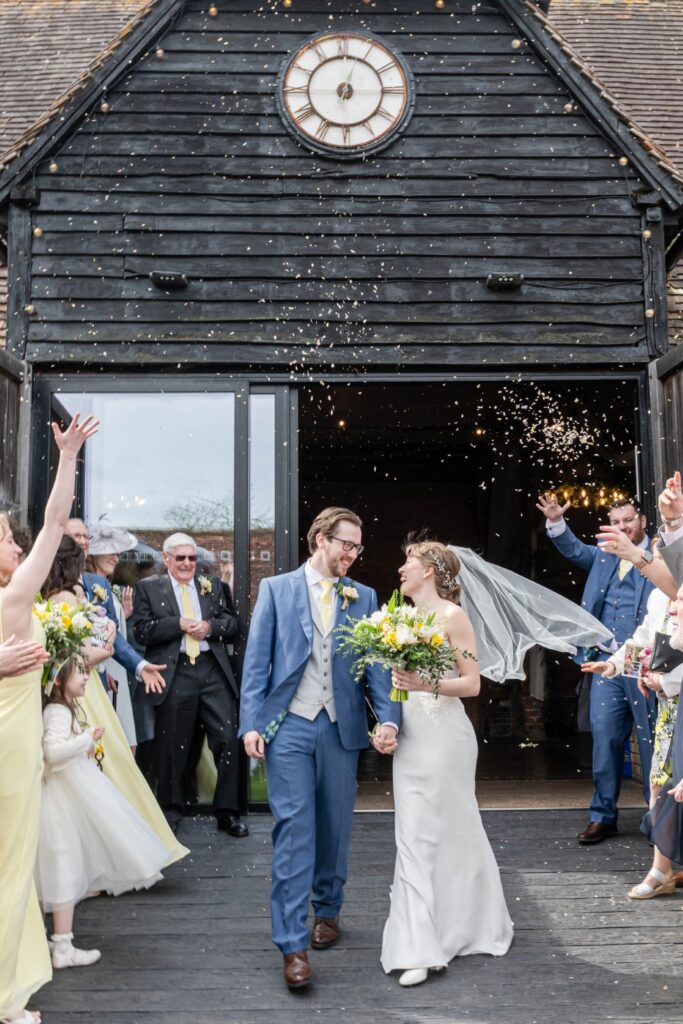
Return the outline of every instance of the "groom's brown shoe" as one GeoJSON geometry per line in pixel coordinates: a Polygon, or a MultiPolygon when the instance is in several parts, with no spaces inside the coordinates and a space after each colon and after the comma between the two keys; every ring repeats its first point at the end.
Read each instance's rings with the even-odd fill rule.
{"type": "Polygon", "coordinates": [[[304,987],[309,984],[312,978],[312,972],[309,964],[306,950],[302,950],[289,954],[284,954],[284,978],[287,985],[290,989],[296,989],[304,987]]]}
{"type": "Polygon", "coordinates": [[[319,950],[329,948],[337,942],[340,936],[339,921],[338,917],[330,918],[325,918],[315,917],[311,938],[311,944],[314,949],[319,950]]]}
{"type": "Polygon", "coordinates": [[[618,834],[616,823],[610,823],[590,822],[584,831],[578,834],[577,839],[580,844],[596,844],[601,842],[618,834]]]}

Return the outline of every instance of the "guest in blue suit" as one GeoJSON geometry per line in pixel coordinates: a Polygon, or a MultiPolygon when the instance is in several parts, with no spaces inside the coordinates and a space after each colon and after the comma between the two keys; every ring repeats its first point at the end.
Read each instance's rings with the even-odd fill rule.
{"type": "MultiPolygon", "coordinates": [[[[306,949],[326,949],[339,939],[339,914],[343,902],[348,863],[359,751],[369,745],[363,685],[352,676],[353,660],[338,653],[336,626],[371,613],[378,607],[374,590],[348,579],[348,570],[362,550],[361,519],[345,508],[328,508],[318,515],[307,534],[311,558],[296,571],[262,581],[249,633],[242,678],[240,731],[248,757],[265,759],[270,805],[274,816],[271,906],[273,941],[283,954],[285,983],[292,989],[308,985],[312,976],[306,949]],[[310,899],[315,915],[312,934],[306,925],[310,899]]],[[[374,666],[365,674],[379,724],[373,743],[380,752],[391,754],[396,747],[401,705],[389,700],[391,681],[387,671],[374,666]]]]}
{"type": "MultiPolygon", "coordinates": [[[[654,586],[637,570],[652,561],[651,543],[646,533],[647,521],[635,499],[625,499],[615,502],[608,510],[610,525],[622,531],[632,543],[642,550],[641,561],[636,565],[594,545],[585,544],[575,536],[564,520],[569,503],[561,507],[554,495],[543,495],[536,506],[545,514],[547,532],[555,547],[574,565],[588,574],[581,604],[614,634],[613,651],[630,638],[645,617],[648,598],[654,586]]],[[[617,803],[621,784],[624,746],[635,724],[640,756],[644,795],[649,803],[649,780],[656,709],[656,699],[653,693],[646,699],[638,690],[635,677],[617,676],[609,679],[593,674],[590,692],[590,719],[593,742],[593,776],[594,788],[587,827],[577,837],[581,844],[595,844],[617,834],[617,803]]],[[[605,661],[612,650],[605,649],[598,652],[594,660],[605,661]]]]}

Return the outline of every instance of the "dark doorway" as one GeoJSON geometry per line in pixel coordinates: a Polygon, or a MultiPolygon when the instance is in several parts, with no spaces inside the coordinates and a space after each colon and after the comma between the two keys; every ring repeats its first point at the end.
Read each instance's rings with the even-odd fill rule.
{"type": "MultiPolygon", "coordinates": [[[[488,559],[537,580],[578,602],[584,578],[562,559],[547,540],[535,503],[538,492],[552,488],[573,499],[572,528],[589,542],[613,494],[635,493],[639,477],[637,392],[634,381],[351,383],[307,385],[299,393],[299,464],[301,559],[306,558],[305,532],[315,514],[328,504],[353,507],[363,518],[366,549],[353,574],[376,589],[381,602],[396,586],[402,543],[408,530],[426,527],[437,538],[476,549],[488,559]]],[[[577,732],[576,669],[569,659],[548,654],[542,666],[530,660],[527,680],[502,684],[485,683],[478,699],[466,702],[480,741],[479,776],[491,778],[571,778],[588,766],[589,751],[577,732]]],[[[370,754],[364,761],[366,772],[380,771],[370,754]]]]}

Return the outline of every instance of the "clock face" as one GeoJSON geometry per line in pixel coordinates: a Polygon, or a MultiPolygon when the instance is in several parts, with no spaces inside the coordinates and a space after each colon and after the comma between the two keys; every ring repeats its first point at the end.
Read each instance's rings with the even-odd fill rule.
{"type": "Polygon", "coordinates": [[[297,139],[318,152],[339,157],[361,156],[382,148],[409,122],[413,105],[413,87],[411,74],[402,56],[382,41],[366,32],[336,32],[316,35],[286,60],[279,77],[278,92],[280,111],[287,126],[297,139]]]}

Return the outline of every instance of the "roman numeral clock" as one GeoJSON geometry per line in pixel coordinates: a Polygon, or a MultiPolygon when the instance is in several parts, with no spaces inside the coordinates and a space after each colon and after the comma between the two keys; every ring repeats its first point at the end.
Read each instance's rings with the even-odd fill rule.
{"type": "Polygon", "coordinates": [[[384,41],[368,33],[347,31],[317,34],[286,58],[279,75],[277,92],[278,108],[285,125],[297,141],[319,154],[344,159],[356,158],[376,152],[388,145],[407,125],[412,115],[414,103],[414,87],[412,75],[404,58],[384,41]]]}

